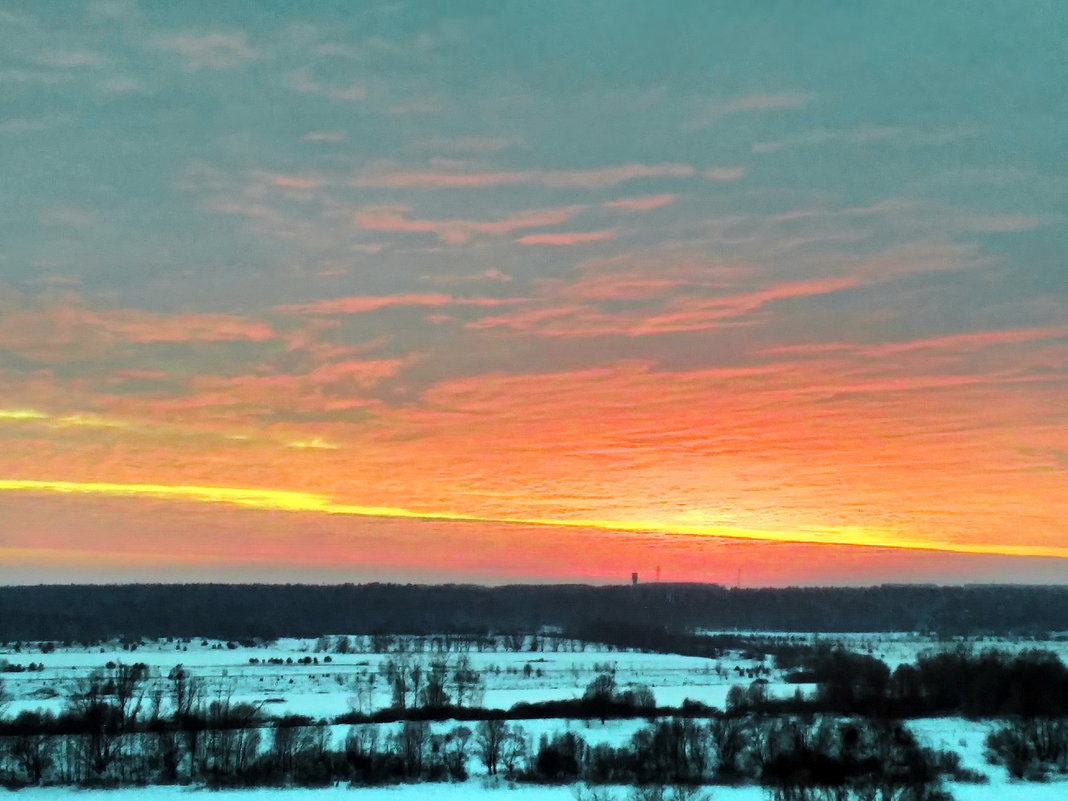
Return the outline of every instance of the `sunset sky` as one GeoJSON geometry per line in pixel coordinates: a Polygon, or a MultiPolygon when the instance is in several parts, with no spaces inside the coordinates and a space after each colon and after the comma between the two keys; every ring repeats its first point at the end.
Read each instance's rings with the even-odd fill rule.
{"type": "Polygon", "coordinates": [[[1068,569],[1068,9],[1056,2],[477,2],[14,2],[0,7],[0,581],[626,581],[631,576],[745,585],[906,582],[1066,582],[1068,569]]]}

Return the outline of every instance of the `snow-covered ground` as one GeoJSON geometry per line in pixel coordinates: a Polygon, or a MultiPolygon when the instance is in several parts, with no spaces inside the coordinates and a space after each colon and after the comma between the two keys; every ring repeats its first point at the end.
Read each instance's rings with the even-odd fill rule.
{"type": "MultiPolygon", "coordinates": [[[[354,651],[344,654],[317,651],[315,639],[282,639],[263,647],[231,647],[216,641],[149,642],[127,652],[115,644],[102,647],[60,647],[47,654],[34,645],[23,645],[21,652],[0,647],[0,659],[16,664],[41,663],[44,671],[2,674],[10,700],[8,714],[38,707],[58,711],[74,680],[109,662],[143,662],[163,677],[179,663],[204,682],[208,695],[227,693],[235,701],[260,702],[271,715],[300,714],[324,720],[357,708],[367,712],[390,705],[390,693],[379,673],[381,663],[392,655],[373,652],[370,637],[351,637],[354,651]],[[318,664],[296,664],[302,658],[317,660],[318,664]],[[269,664],[270,660],[293,660],[293,664],[269,664]]],[[[767,678],[771,695],[792,695],[799,686],[783,682],[784,672],[775,670],[772,662],[746,659],[736,652],[717,659],[609,650],[599,646],[563,640],[553,641],[557,650],[545,649],[550,641],[543,637],[538,651],[504,649],[502,639],[494,649],[446,654],[452,662],[464,655],[485,682],[484,707],[506,709],[521,701],[534,702],[578,697],[597,674],[610,667],[622,688],[643,683],[652,689],[659,705],[676,706],[688,698],[721,708],[731,685],[748,685],[757,675],[767,678]]],[[[962,642],[912,634],[811,634],[751,632],[754,637],[798,643],[840,643],[849,649],[883,659],[892,669],[925,651],[957,647],[962,642]]],[[[983,638],[964,641],[974,649],[994,647],[1011,652],[1040,647],[1068,658],[1068,641],[1060,637],[1050,640],[983,638]]],[[[412,658],[427,661],[439,656],[430,640],[420,640],[412,658]]]]}
{"type": "MultiPolygon", "coordinates": [[[[82,790],[70,788],[31,788],[18,791],[18,801],[139,801],[144,798],[153,801],[353,801],[420,801],[425,798],[439,801],[576,801],[576,791],[568,786],[536,786],[514,785],[487,786],[476,780],[462,783],[442,784],[416,784],[369,788],[278,789],[274,788],[216,791],[171,787],[130,788],[111,790],[82,790]]],[[[964,785],[954,784],[947,787],[956,801],[1061,801],[1068,795],[1068,788],[1062,783],[1018,783],[1013,784],[964,785]]],[[[717,787],[706,788],[711,801],[766,801],[769,795],[760,787],[717,787]]],[[[614,799],[626,801],[630,790],[614,787],[614,799]]]]}
{"type": "MultiPolygon", "coordinates": [[[[160,682],[178,664],[203,681],[208,699],[224,693],[236,701],[255,702],[271,715],[295,713],[326,720],[356,708],[366,712],[390,705],[390,695],[379,667],[395,654],[375,652],[369,638],[353,637],[353,650],[342,654],[318,650],[316,639],[285,639],[258,647],[231,647],[215,641],[149,642],[131,651],[118,646],[58,647],[44,654],[38,645],[23,644],[20,651],[0,647],[0,660],[24,666],[38,662],[44,669],[0,675],[10,701],[5,714],[39,708],[60,710],[79,677],[110,662],[146,663],[160,682]],[[310,658],[319,664],[297,664],[310,658]]],[[[771,695],[792,695],[800,685],[787,683],[771,659],[755,661],[735,652],[713,659],[612,650],[599,646],[561,641],[536,651],[507,649],[503,640],[490,649],[438,654],[427,641],[415,644],[414,660],[467,658],[484,681],[483,706],[506,709],[516,703],[579,697],[592,678],[609,669],[622,689],[642,683],[652,688],[658,705],[676,705],[688,698],[722,708],[731,685],[748,685],[756,675],[766,678],[771,695]]],[[[1050,801],[1068,798],[1068,782],[1032,783],[1012,782],[1003,768],[986,764],[983,742],[993,723],[945,717],[908,723],[926,745],[959,753],[963,766],[989,777],[989,784],[951,786],[958,801],[1050,801]]],[[[487,786],[478,774],[465,784],[421,784],[359,790],[359,798],[373,801],[492,799],[571,801],[576,795],[569,787],[487,786]]],[[[839,643],[850,650],[874,655],[894,667],[926,651],[958,647],[962,642],[911,634],[800,635],[753,632],[752,636],[798,643],[839,643]]],[[[174,787],[99,791],[47,788],[20,791],[22,800],[63,799],[67,801],[132,801],[139,798],[209,801],[219,794],[174,787]]],[[[590,743],[625,744],[644,721],[529,720],[517,722],[535,744],[541,735],[571,729],[590,743]]],[[[225,791],[225,801],[325,801],[353,795],[347,787],[318,790],[257,790],[225,791]]],[[[973,649],[996,648],[1012,652],[1038,647],[1068,658],[1068,640],[1058,637],[1046,640],[985,638],[963,642],[973,649]]],[[[766,796],[760,788],[714,788],[710,792],[717,801],[755,801],[766,796]]],[[[331,739],[339,745],[349,727],[332,726],[331,739]]],[[[431,725],[434,731],[444,732],[458,724],[448,721],[431,725]]],[[[628,794],[620,789],[615,795],[622,800],[628,794]]]]}
{"type": "MultiPolygon", "coordinates": [[[[158,787],[92,791],[61,788],[38,788],[19,791],[18,801],[138,801],[145,798],[154,801],[355,801],[420,801],[427,798],[436,801],[565,801],[576,801],[576,792],[570,786],[542,786],[514,785],[486,786],[476,780],[463,783],[441,784],[429,783],[354,789],[343,787],[316,789],[277,789],[229,790],[220,792],[172,787],[158,787]]],[[[709,788],[713,801],[765,801],[765,792],[757,787],[723,788],[709,788]]],[[[615,788],[613,797],[621,801],[628,798],[629,789],[615,788]]]]}
{"type": "MultiPolygon", "coordinates": [[[[390,706],[391,696],[379,666],[393,655],[372,652],[368,638],[354,637],[355,651],[344,654],[316,652],[316,639],[283,639],[264,647],[228,647],[212,640],[187,643],[151,642],[129,652],[116,647],[61,647],[47,654],[25,645],[20,653],[0,648],[0,658],[15,664],[41,663],[44,671],[3,674],[3,680],[10,698],[9,715],[29,708],[59,710],[74,681],[109,662],[146,663],[162,678],[178,664],[203,681],[209,696],[223,691],[235,701],[261,702],[271,715],[300,714],[325,720],[357,708],[366,712],[390,706]],[[293,660],[293,664],[270,664],[270,659],[293,660]],[[319,664],[296,664],[308,656],[319,664]]],[[[515,651],[502,649],[444,654],[453,664],[460,655],[468,658],[485,683],[483,706],[506,709],[517,703],[579,698],[589,682],[602,671],[613,670],[620,688],[641,684],[651,687],[659,705],[677,705],[688,698],[722,708],[729,686],[749,683],[765,663],[732,655],[718,660],[672,655],[609,650],[589,643],[581,646],[565,643],[566,650],[515,651]]],[[[792,694],[797,686],[772,682],[771,693],[792,694]]],[[[410,657],[426,661],[443,656],[425,648],[410,657]]]]}

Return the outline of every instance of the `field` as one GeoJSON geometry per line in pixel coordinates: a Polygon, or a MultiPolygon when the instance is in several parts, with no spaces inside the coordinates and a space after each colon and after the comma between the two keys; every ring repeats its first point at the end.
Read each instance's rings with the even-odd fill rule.
{"type": "MultiPolygon", "coordinates": [[[[787,699],[812,692],[813,685],[791,681],[769,656],[735,650],[710,658],[639,652],[543,634],[538,636],[481,638],[334,636],[316,639],[284,639],[268,643],[239,643],[195,639],[73,645],[23,643],[0,650],[8,671],[3,675],[8,718],[32,709],[60,713],[88,672],[118,663],[147,665],[142,704],[146,709],[154,696],[165,709],[167,678],[177,667],[202,681],[204,698],[251,704],[271,717],[304,716],[325,730],[327,744],[340,749],[353,726],[335,721],[338,716],[354,712],[370,715],[396,704],[385,678],[391,659],[427,664],[444,659],[452,667],[462,660],[480,680],[470,700],[487,709],[507,710],[515,704],[580,698],[594,678],[610,673],[620,691],[648,686],[659,707],[678,707],[690,700],[723,709],[731,686],[747,686],[758,678],[769,698],[787,699]]],[[[957,799],[1050,799],[1068,794],[1068,783],[1014,782],[1001,765],[988,764],[983,742],[996,721],[945,717],[908,720],[908,725],[923,745],[959,754],[962,766],[987,778],[985,783],[950,783],[950,790],[957,799]]],[[[1040,648],[1065,656],[1068,646],[1062,638],[1032,639],[980,638],[964,642],[907,634],[814,635],[754,632],[747,636],[782,644],[836,645],[883,660],[892,669],[927,652],[966,647],[978,650],[994,648],[1011,653],[1040,648]]],[[[469,777],[465,782],[405,784],[359,790],[362,798],[402,801],[430,796],[443,801],[455,798],[572,799],[576,793],[568,786],[529,786],[488,776],[473,754],[466,758],[469,777]]],[[[601,720],[546,717],[517,723],[530,744],[563,731],[575,732],[589,745],[623,746],[648,722],[640,717],[601,720]]],[[[142,789],[77,790],[64,788],[28,788],[23,797],[121,801],[150,795],[155,799],[199,798],[201,791],[175,786],[142,789]]],[[[259,799],[330,799],[353,791],[340,787],[315,789],[236,789],[223,792],[227,801],[259,799]]],[[[712,787],[714,798],[741,801],[765,797],[761,787],[712,787]]],[[[373,723],[383,740],[399,732],[402,722],[373,723]]],[[[431,733],[444,736],[458,722],[442,719],[429,724],[431,733]]],[[[615,796],[626,798],[626,790],[618,787],[615,796]]]]}

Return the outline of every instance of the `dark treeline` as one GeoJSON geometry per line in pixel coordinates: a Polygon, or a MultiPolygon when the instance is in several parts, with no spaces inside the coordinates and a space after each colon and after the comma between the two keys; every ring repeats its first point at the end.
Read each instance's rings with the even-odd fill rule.
{"type": "Polygon", "coordinates": [[[610,784],[694,786],[708,784],[760,784],[772,790],[772,798],[782,801],[847,801],[882,798],[904,801],[934,801],[948,798],[941,786],[943,777],[959,781],[983,781],[982,777],[961,767],[959,755],[922,748],[910,731],[896,722],[814,716],[744,716],[707,720],[661,719],[636,732],[628,744],[618,748],[605,744],[590,746],[571,731],[542,738],[524,777],[541,782],[583,781],[589,784],[610,784]]]}
{"type": "Polygon", "coordinates": [[[520,726],[494,719],[433,730],[427,721],[409,721],[389,729],[374,725],[353,726],[339,742],[332,742],[326,729],[296,718],[263,724],[248,707],[216,706],[200,727],[174,719],[79,733],[44,734],[9,726],[0,737],[0,778],[10,788],[34,785],[122,786],[183,783],[213,787],[322,786],[342,782],[363,786],[404,782],[466,780],[473,763],[487,774],[529,783],[695,787],[708,784],[762,784],[784,801],[886,797],[907,801],[943,800],[942,779],[977,781],[982,777],[962,769],[956,754],[922,748],[908,730],[894,722],[804,716],[772,717],[752,715],[708,719],[658,719],[639,729],[624,746],[590,745],[572,730],[541,737],[536,744],[520,726]]]}
{"type": "Polygon", "coordinates": [[[673,629],[725,629],[834,632],[919,631],[948,634],[1025,633],[1068,630],[1068,587],[977,586],[963,587],[905,586],[834,588],[745,589],[695,584],[650,584],[637,586],[519,585],[492,588],[466,585],[202,585],[27,586],[0,588],[0,640],[97,640],[115,637],[206,637],[229,639],[316,636],[323,633],[372,634],[380,632],[426,634],[458,632],[531,631],[547,625],[592,635],[619,636],[623,627],[638,625],[651,632],[670,620],[673,629]]]}
{"type": "Polygon", "coordinates": [[[995,650],[974,652],[964,648],[920,654],[914,663],[903,663],[893,670],[876,657],[835,648],[813,648],[775,657],[777,667],[794,670],[786,676],[788,681],[817,684],[814,694],[787,699],[770,699],[765,692],[766,680],[758,679],[746,688],[734,687],[728,695],[728,711],[758,710],[765,713],[816,712],[894,718],[961,716],[977,719],[1004,718],[1034,719],[1068,716],[1068,668],[1054,652],[1030,649],[1016,654],[995,650]]]}

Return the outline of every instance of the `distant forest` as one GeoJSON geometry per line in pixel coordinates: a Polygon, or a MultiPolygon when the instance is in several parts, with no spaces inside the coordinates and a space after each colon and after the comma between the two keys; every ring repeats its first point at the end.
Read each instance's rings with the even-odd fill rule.
{"type": "Polygon", "coordinates": [[[18,586],[0,588],[0,641],[50,640],[87,642],[110,638],[207,637],[232,640],[328,634],[402,634],[531,632],[547,626],[590,640],[640,647],[696,629],[825,632],[911,631],[944,634],[1030,634],[1068,630],[1068,586],[968,586],[888,585],[865,588],[742,589],[716,585],[664,583],[633,586],[543,585],[482,586],[462,585],[231,585],[227,584],[18,586]]]}

